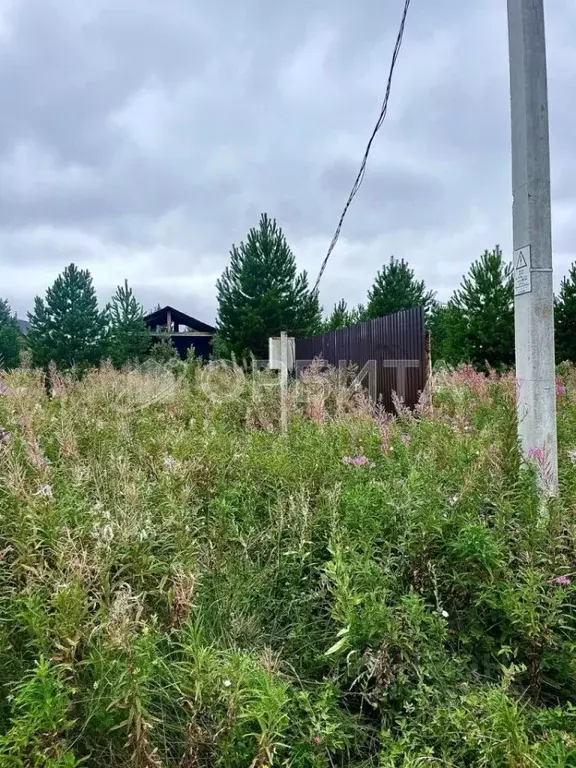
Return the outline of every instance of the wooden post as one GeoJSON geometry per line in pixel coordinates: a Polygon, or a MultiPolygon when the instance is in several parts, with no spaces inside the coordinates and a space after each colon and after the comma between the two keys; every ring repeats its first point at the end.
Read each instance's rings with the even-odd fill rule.
{"type": "Polygon", "coordinates": [[[287,431],[288,422],[287,405],[288,383],[288,340],[287,333],[283,331],[281,335],[280,366],[281,407],[281,428],[284,433],[287,431]]]}
{"type": "Polygon", "coordinates": [[[431,349],[431,336],[430,331],[425,331],[425,355],[426,377],[426,382],[425,386],[426,394],[426,399],[428,407],[432,410],[433,404],[433,393],[432,389],[433,379],[433,373],[431,349]]]}

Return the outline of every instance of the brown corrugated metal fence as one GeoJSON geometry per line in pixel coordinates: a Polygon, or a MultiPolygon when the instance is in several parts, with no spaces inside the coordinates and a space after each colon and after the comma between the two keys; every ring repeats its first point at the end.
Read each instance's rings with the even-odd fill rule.
{"type": "Polygon", "coordinates": [[[425,387],[428,373],[424,311],[420,308],[412,308],[343,329],[296,341],[296,358],[300,370],[315,358],[319,358],[336,367],[352,363],[361,370],[367,366],[366,374],[371,366],[374,372],[370,389],[372,396],[380,399],[387,410],[393,411],[392,395],[394,391],[402,395],[406,405],[413,408],[425,387]]]}

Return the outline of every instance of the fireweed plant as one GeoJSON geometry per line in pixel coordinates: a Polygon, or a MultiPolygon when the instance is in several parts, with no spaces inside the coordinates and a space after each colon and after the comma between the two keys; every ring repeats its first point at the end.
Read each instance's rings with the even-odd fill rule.
{"type": "Polygon", "coordinates": [[[315,366],[289,388],[282,403],[272,375],[220,369],[207,372],[193,362],[175,365],[167,375],[103,366],[78,380],[52,372],[52,395],[47,394],[41,372],[18,368],[0,378],[0,766],[26,768],[176,767],[407,768],[429,765],[492,768],[576,766],[576,371],[564,366],[557,387],[561,489],[543,512],[536,492],[535,465],[546,460],[537,445],[527,464],[518,453],[513,377],[479,374],[467,367],[437,375],[414,413],[398,402],[394,417],[369,402],[360,389],[315,366]],[[288,431],[281,430],[281,407],[288,410],[288,431]]]}

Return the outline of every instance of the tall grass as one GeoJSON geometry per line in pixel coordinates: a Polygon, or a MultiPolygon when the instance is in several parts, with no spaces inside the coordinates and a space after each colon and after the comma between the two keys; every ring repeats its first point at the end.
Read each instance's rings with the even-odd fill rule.
{"type": "Polygon", "coordinates": [[[565,369],[558,397],[562,492],[542,516],[531,467],[523,467],[517,450],[513,381],[479,376],[468,368],[436,378],[433,405],[390,418],[370,405],[358,389],[335,386],[334,373],[314,369],[288,394],[289,429],[281,433],[279,392],[269,374],[256,374],[248,385],[236,371],[205,372],[189,363],[169,373],[117,371],[105,366],[78,381],[53,373],[53,397],[48,397],[39,373],[21,369],[1,377],[0,419],[0,766],[71,768],[78,765],[147,768],[161,766],[246,768],[263,766],[413,768],[426,765],[504,767],[576,765],[575,505],[576,489],[576,375],[565,369]]]}

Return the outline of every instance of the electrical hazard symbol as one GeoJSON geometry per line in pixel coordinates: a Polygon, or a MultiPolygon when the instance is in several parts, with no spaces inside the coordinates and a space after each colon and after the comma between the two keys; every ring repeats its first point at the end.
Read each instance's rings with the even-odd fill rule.
{"type": "Polygon", "coordinates": [[[514,267],[514,291],[516,296],[530,293],[532,289],[531,278],[532,273],[531,268],[531,245],[515,250],[513,259],[514,267]]]}

